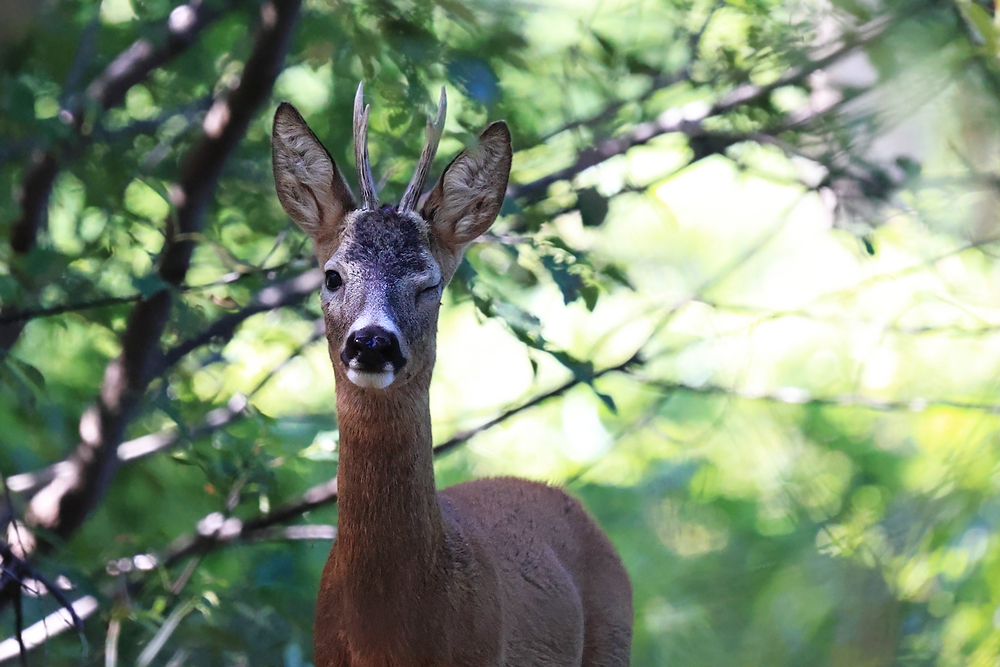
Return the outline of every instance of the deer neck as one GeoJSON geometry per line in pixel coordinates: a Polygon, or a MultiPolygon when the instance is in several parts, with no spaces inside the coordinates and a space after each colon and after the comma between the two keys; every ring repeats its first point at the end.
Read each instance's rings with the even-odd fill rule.
{"type": "Polygon", "coordinates": [[[444,525],[436,494],[434,479],[428,372],[399,387],[377,390],[359,388],[344,377],[337,377],[337,404],[340,435],[340,452],[338,472],[338,538],[335,550],[340,573],[363,589],[404,590],[424,580],[443,550],[444,525]]]}

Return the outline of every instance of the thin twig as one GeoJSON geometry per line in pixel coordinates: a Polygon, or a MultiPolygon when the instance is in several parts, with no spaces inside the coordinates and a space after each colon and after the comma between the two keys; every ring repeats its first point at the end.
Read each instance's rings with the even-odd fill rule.
{"type": "MultiPolygon", "coordinates": [[[[25,629],[22,634],[25,649],[30,650],[41,645],[50,638],[58,635],[75,626],[74,616],[79,619],[86,619],[93,615],[98,609],[98,603],[95,597],[85,596],[74,601],[70,606],[72,614],[63,607],[25,629]]],[[[20,647],[16,638],[10,638],[0,642],[0,663],[19,654],[20,647]]]]}
{"type": "Polygon", "coordinates": [[[711,384],[693,385],[671,381],[636,377],[645,386],[658,389],[665,392],[681,392],[705,395],[725,395],[756,401],[796,405],[826,407],[861,408],[879,412],[905,412],[918,413],[937,408],[955,409],[1000,415],[1000,404],[916,397],[906,400],[880,400],[856,393],[840,394],[829,396],[814,396],[808,389],[792,386],[784,387],[771,391],[759,391],[751,389],[742,389],[711,384]]]}
{"type": "Polygon", "coordinates": [[[117,667],[118,648],[121,626],[121,619],[116,616],[109,622],[105,643],[105,667],[117,667]]]}
{"type": "Polygon", "coordinates": [[[279,283],[272,285],[264,289],[246,306],[237,312],[228,314],[215,321],[202,333],[179,344],[164,354],[161,363],[160,374],[192,351],[215,340],[228,340],[243,321],[256,314],[295,304],[316,293],[322,282],[323,274],[319,269],[315,268],[279,283]]]}
{"type": "Polygon", "coordinates": [[[475,436],[493,427],[522,412],[563,394],[576,386],[584,383],[589,384],[594,380],[613,372],[625,371],[640,362],[640,357],[637,352],[624,362],[599,370],[588,376],[577,376],[554,388],[516,406],[503,411],[495,417],[474,428],[464,431],[453,436],[446,441],[434,447],[435,456],[442,455],[463,444],[475,436]]]}
{"type": "MultiPolygon", "coordinates": [[[[737,88],[712,105],[695,103],[679,109],[669,109],[654,120],[636,125],[626,134],[599,142],[581,152],[575,163],[563,169],[530,182],[510,187],[507,195],[532,202],[540,200],[551,184],[571,178],[585,170],[664,134],[679,132],[695,138],[708,136],[701,125],[706,119],[722,115],[742,106],[759,102],[781,87],[798,84],[814,72],[828,67],[859,47],[869,43],[882,35],[895,19],[883,17],[861,27],[851,34],[841,39],[840,45],[827,54],[820,56],[801,66],[793,69],[770,84],[760,86],[748,84],[737,88]]],[[[733,135],[729,141],[745,140],[748,135],[733,135]]],[[[757,132],[757,138],[762,139],[765,135],[757,132]]]]}
{"type": "MultiPolygon", "coordinates": [[[[18,309],[6,306],[0,309],[0,326],[21,323],[35,319],[49,317],[67,313],[137,302],[144,298],[141,293],[115,297],[104,297],[84,302],[61,304],[45,308],[27,309],[18,309]]],[[[265,273],[269,275],[280,272],[286,268],[286,264],[269,267],[264,267],[262,262],[262,266],[256,266],[246,270],[234,271],[211,283],[192,285],[181,285],[176,289],[183,292],[194,292],[235,283],[254,275],[265,273]]],[[[272,285],[266,285],[263,289],[266,289],[272,285]]]]}
{"type": "Polygon", "coordinates": [[[600,126],[615,118],[622,109],[631,104],[642,104],[659,92],[685,82],[691,82],[691,64],[696,61],[696,55],[710,21],[723,3],[719,2],[708,14],[698,29],[689,35],[688,46],[690,57],[688,61],[682,69],[676,72],[666,73],[660,73],[653,77],[648,88],[635,99],[617,101],[610,104],[599,112],[586,118],[574,120],[566,123],[549,133],[541,137],[541,144],[562,133],[581,128],[592,128],[600,126]]]}
{"type": "Polygon", "coordinates": [[[0,312],[0,325],[4,325],[27,322],[33,319],[48,317],[67,313],[100,308],[104,307],[139,302],[142,298],[142,294],[135,294],[121,297],[106,297],[87,302],[74,304],[63,304],[47,308],[19,310],[13,310],[6,312],[0,312]]]}

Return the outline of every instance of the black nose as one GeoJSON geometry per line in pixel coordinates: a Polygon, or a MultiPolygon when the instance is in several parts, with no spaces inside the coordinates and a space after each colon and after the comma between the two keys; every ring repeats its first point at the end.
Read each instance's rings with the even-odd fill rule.
{"type": "Polygon", "coordinates": [[[397,371],[405,364],[396,335],[378,326],[368,326],[349,334],[341,357],[343,362],[350,367],[367,372],[382,372],[388,370],[397,371]],[[391,367],[386,366],[391,363],[391,367]]]}

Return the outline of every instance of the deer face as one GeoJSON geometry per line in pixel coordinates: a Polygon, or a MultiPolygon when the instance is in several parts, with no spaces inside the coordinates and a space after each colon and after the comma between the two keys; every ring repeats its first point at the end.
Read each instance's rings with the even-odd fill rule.
{"type": "Polygon", "coordinates": [[[382,388],[411,375],[433,362],[437,319],[442,287],[442,271],[432,252],[426,223],[415,213],[402,213],[390,206],[376,211],[355,211],[345,220],[343,236],[335,251],[323,265],[326,277],[321,297],[334,364],[340,363],[348,380],[362,387],[382,388]]]}
{"type": "Polygon", "coordinates": [[[433,367],[438,312],[443,288],[452,277],[468,244],[492,225],[504,197],[511,161],[510,134],[502,120],[485,129],[475,149],[464,151],[450,164],[417,213],[416,201],[430,166],[443,123],[444,95],[437,122],[428,125],[428,139],[414,178],[398,206],[378,206],[367,162],[366,132],[368,109],[360,113],[361,87],[355,105],[355,147],[364,205],[359,207],[329,154],[291,104],[283,103],[276,112],[272,137],[273,166],[278,197],[287,213],[312,237],[319,265],[326,272],[321,298],[331,356],[338,377],[364,388],[379,390],[404,383],[433,367]]]}

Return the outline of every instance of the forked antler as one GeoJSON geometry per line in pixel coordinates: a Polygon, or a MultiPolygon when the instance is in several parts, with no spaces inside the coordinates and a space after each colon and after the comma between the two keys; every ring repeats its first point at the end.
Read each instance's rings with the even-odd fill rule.
{"type": "MultiPolygon", "coordinates": [[[[425,143],[413,176],[398,206],[399,211],[413,211],[421,194],[436,153],[443,130],[447,107],[446,89],[442,86],[438,111],[434,120],[427,119],[425,143]]],[[[367,135],[370,107],[365,105],[363,111],[363,81],[358,86],[354,104],[354,147],[359,184],[362,196],[362,209],[375,210],[379,207],[371,170],[367,142],[367,135]]]]}
{"type": "Polygon", "coordinates": [[[354,104],[354,146],[359,185],[362,196],[362,209],[377,210],[378,202],[371,170],[367,142],[367,134],[370,108],[366,104],[362,113],[363,93],[363,82],[359,82],[354,104]]]}
{"type": "Polygon", "coordinates": [[[402,198],[398,207],[400,211],[414,210],[421,194],[433,161],[443,131],[447,105],[445,86],[442,86],[438,111],[433,122],[428,118],[425,134],[426,138],[415,172],[402,198]]]}

